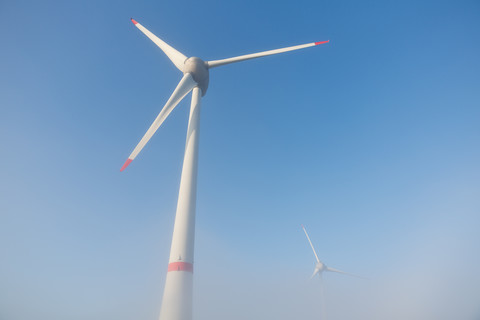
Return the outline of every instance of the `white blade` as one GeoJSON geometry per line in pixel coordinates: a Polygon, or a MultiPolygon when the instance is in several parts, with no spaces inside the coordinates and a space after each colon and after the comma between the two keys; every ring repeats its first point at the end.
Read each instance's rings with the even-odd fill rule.
{"type": "Polygon", "coordinates": [[[353,274],[349,273],[336,269],[329,267],[328,268],[327,266],[326,271],[334,272],[347,275],[363,279],[364,279],[366,278],[353,274]]]}
{"type": "Polygon", "coordinates": [[[126,161],[122,167],[120,171],[122,171],[131,163],[157,130],[164,121],[181,100],[194,88],[197,84],[189,73],[187,73],[182,78],[171,96],[157,117],[143,137],[126,161]]]}
{"type": "Polygon", "coordinates": [[[244,55],[225,59],[220,60],[208,61],[207,63],[210,69],[212,68],[232,63],[262,57],[276,54],[291,51],[305,48],[310,47],[329,42],[329,40],[325,41],[317,42],[294,46],[278,49],[272,50],[251,54],[244,55]]]}
{"type": "Polygon", "coordinates": [[[163,51],[179,70],[183,72],[184,63],[187,57],[160,39],[132,18],[132,21],[137,28],[141,31],[159,47],[163,51]]]}
{"type": "Polygon", "coordinates": [[[313,273],[310,278],[311,281],[319,272],[319,269],[315,269],[313,273]]]}
{"type": "Polygon", "coordinates": [[[302,227],[310,244],[314,254],[317,261],[317,262],[321,262],[320,261],[318,257],[316,252],[312,243],[304,226],[302,224],[302,227]]]}

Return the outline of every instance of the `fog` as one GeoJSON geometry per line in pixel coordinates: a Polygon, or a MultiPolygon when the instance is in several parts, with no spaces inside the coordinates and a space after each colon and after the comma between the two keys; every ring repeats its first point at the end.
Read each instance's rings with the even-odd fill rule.
{"type": "MultiPolygon", "coordinates": [[[[364,280],[343,275],[325,272],[323,276],[325,288],[327,319],[335,320],[346,319],[389,319],[434,320],[460,319],[471,320],[480,318],[480,276],[476,273],[480,266],[477,245],[479,238],[474,226],[466,224],[456,224],[445,220],[421,228],[417,234],[400,242],[400,246],[388,256],[377,256],[373,251],[365,260],[350,264],[349,272],[363,272],[368,279],[364,280]],[[375,266],[369,259],[382,264],[375,266]],[[356,264],[358,270],[352,270],[356,264]]],[[[318,278],[308,280],[314,267],[313,260],[288,262],[283,265],[271,265],[268,272],[263,272],[270,261],[268,257],[263,261],[251,261],[251,267],[240,271],[234,264],[248,265],[240,260],[220,261],[216,270],[209,270],[208,275],[199,275],[196,280],[195,315],[197,320],[216,319],[321,319],[320,282],[318,278]]]]}

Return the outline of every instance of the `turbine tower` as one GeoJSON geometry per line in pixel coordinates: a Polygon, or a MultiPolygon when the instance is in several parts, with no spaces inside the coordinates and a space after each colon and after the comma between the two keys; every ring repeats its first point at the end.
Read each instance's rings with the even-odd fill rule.
{"type": "Polygon", "coordinates": [[[160,39],[135,20],[131,19],[134,25],[159,47],[179,70],[183,73],[183,77],[159,114],[119,171],[124,170],[136,157],[167,117],[184,97],[192,90],[192,96],[185,150],[176,214],[173,233],[167,274],[159,320],[192,320],[192,315],[193,272],[196,192],[199,136],[200,105],[201,97],[205,95],[209,84],[209,69],[237,62],[314,46],[328,42],[329,41],[316,42],[279,49],[244,55],[220,60],[204,61],[196,57],[187,57],[160,39]]]}
{"type": "Polygon", "coordinates": [[[302,224],[302,228],[306,236],[314,254],[316,261],[314,271],[310,279],[313,279],[318,274],[320,282],[321,308],[322,320],[326,320],[327,315],[326,314],[325,297],[323,280],[322,275],[323,272],[334,272],[348,275],[359,278],[364,278],[359,276],[352,274],[336,269],[327,266],[319,259],[314,247],[306,230],[302,224]]]}

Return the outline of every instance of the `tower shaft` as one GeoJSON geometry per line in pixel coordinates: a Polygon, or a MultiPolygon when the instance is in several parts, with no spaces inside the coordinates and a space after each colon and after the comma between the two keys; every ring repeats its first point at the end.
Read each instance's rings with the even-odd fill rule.
{"type": "Polygon", "coordinates": [[[168,269],[159,320],[192,320],[193,273],[196,199],[199,131],[201,89],[195,87],[192,92],[192,99],[187,133],[185,150],[174,228],[172,239],[168,269]]]}

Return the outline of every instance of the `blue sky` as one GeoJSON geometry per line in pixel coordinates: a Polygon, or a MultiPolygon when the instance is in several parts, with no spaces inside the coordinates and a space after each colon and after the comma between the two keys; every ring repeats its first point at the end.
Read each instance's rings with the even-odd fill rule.
{"type": "MultiPolygon", "coordinates": [[[[313,257],[299,225],[305,223],[321,257],[327,264],[377,280],[366,296],[362,284],[333,274],[328,280],[331,319],[351,319],[345,310],[383,317],[396,308],[366,310],[365,306],[375,306],[386,291],[416,292],[423,309],[408,318],[443,319],[434,312],[466,319],[478,318],[480,218],[480,89],[480,5],[475,1],[299,1],[289,2],[227,1],[62,2],[4,1],[0,4],[0,145],[2,152],[0,181],[0,319],[157,319],[166,270],[188,119],[188,98],[180,104],[129,168],[120,174],[119,169],[182,77],[162,52],[132,25],[130,16],[186,55],[211,60],[328,39],[329,44],[211,70],[209,91],[202,101],[195,271],[196,319],[274,317],[281,319],[315,315],[315,284],[307,281],[313,269],[313,257]]],[[[401,310],[416,310],[408,300],[392,295],[401,310]]]]}

